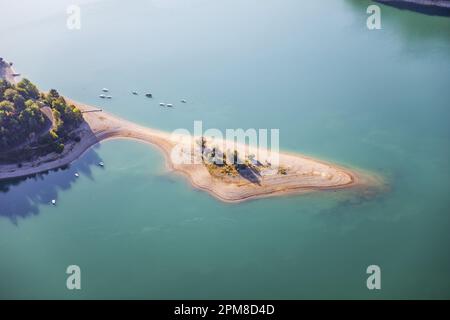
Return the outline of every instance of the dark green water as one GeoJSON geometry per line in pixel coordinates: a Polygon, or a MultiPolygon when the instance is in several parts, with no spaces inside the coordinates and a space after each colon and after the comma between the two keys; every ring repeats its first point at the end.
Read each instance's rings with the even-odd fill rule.
{"type": "Polygon", "coordinates": [[[317,156],[331,161],[376,172],[386,179],[388,190],[370,199],[349,191],[260,200],[236,205],[220,203],[203,192],[191,189],[186,180],[165,170],[162,154],[147,145],[122,140],[106,142],[88,152],[67,169],[12,184],[2,184],[0,195],[0,298],[224,298],[450,298],[450,170],[450,89],[450,18],[429,16],[382,6],[382,30],[370,31],[366,28],[366,9],[370,1],[227,1],[134,1],[132,5],[114,0],[82,4],[82,29],[74,32],[66,29],[65,0],[56,5],[47,0],[38,5],[29,0],[0,6],[5,15],[0,28],[0,55],[15,62],[16,69],[45,89],[56,88],[76,100],[100,106],[135,122],[167,130],[186,128],[192,130],[193,120],[203,120],[205,128],[280,128],[280,148],[317,156]],[[66,290],[66,266],[78,264],[82,271],[82,291],[66,290]],[[376,292],[366,289],[366,268],[373,263],[382,269],[382,289],[376,292]],[[98,99],[99,89],[107,86],[114,97],[110,102],[98,99]],[[151,91],[156,97],[152,100],[130,95],[130,90],[151,91]],[[176,103],[173,111],[158,107],[160,101],[176,103]],[[182,97],[189,101],[184,106],[177,103],[182,97]],[[103,170],[96,165],[101,159],[106,165],[103,170]],[[57,206],[48,205],[51,199],[57,199],[57,206]]]}

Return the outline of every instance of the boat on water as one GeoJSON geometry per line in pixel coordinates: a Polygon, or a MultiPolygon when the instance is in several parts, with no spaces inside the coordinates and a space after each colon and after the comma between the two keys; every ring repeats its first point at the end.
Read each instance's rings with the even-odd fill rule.
{"type": "Polygon", "coordinates": [[[109,95],[105,97],[108,99],[112,99],[112,96],[109,95]]]}
{"type": "Polygon", "coordinates": [[[102,91],[104,92],[108,92],[110,90],[106,88],[103,88],[102,91]]]}
{"type": "Polygon", "coordinates": [[[182,103],[186,103],[188,102],[184,99],[182,99],[181,101],[182,103]]]}
{"type": "Polygon", "coordinates": [[[79,173],[75,173],[74,176],[78,178],[79,177],[79,173]]]}
{"type": "Polygon", "coordinates": [[[103,162],[99,162],[99,166],[102,167],[104,167],[104,163],[103,162]]]}
{"type": "Polygon", "coordinates": [[[159,103],[159,105],[164,107],[165,106],[167,105],[164,103],[159,103]]]}
{"type": "Polygon", "coordinates": [[[51,199],[51,204],[54,205],[56,205],[56,201],[54,198],[52,201],[51,199]]]}
{"type": "Polygon", "coordinates": [[[152,98],[152,94],[150,93],[146,93],[145,96],[149,98],[152,98]]]}
{"type": "Polygon", "coordinates": [[[132,91],[133,96],[134,95],[138,95],[138,92],[134,91],[132,91]]]}
{"type": "Polygon", "coordinates": [[[106,98],[106,95],[102,94],[100,94],[99,97],[103,99],[106,98]]]}
{"type": "Polygon", "coordinates": [[[166,107],[173,107],[173,104],[167,104],[166,107]]]}

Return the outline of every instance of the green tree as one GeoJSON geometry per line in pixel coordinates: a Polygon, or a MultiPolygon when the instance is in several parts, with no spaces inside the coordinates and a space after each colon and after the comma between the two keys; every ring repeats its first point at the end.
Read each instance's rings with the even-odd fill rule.
{"type": "Polygon", "coordinates": [[[60,97],[59,93],[54,89],[50,89],[49,93],[46,96],[45,100],[49,106],[52,106],[53,100],[54,100],[60,97]]]}
{"type": "Polygon", "coordinates": [[[5,100],[0,102],[0,111],[7,112],[11,113],[14,112],[14,104],[12,102],[5,100]]]}
{"type": "Polygon", "coordinates": [[[13,102],[16,109],[21,110],[22,110],[26,107],[25,104],[25,99],[19,94],[15,94],[13,98],[13,102]]]}
{"type": "Polygon", "coordinates": [[[4,94],[6,90],[6,89],[10,89],[12,87],[10,83],[8,81],[4,80],[0,80],[0,101],[1,101],[5,99],[4,94]]]}
{"type": "Polygon", "coordinates": [[[29,99],[33,99],[35,100],[39,98],[39,92],[36,86],[27,79],[25,78],[18,83],[17,83],[16,87],[17,91],[21,93],[22,97],[27,100],[29,99]]]}
{"type": "Polygon", "coordinates": [[[233,163],[235,166],[238,162],[238,151],[236,150],[234,150],[233,155],[233,163]]]}
{"type": "Polygon", "coordinates": [[[18,93],[14,88],[7,88],[4,92],[4,100],[7,100],[11,102],[14,102],[14,97],[19,94],[18,93]]]}

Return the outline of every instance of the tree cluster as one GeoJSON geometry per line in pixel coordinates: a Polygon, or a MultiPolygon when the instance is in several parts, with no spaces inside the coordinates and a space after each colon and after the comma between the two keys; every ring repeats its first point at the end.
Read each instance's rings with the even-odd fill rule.
{"type": "Polygon", "coordinates": [[[63,97],[54,89],[50,90],[48,94],[40,93],[36,86],[27,79],[23,79],[18,84],[12,84],[5,80],[0,80],[0,151],[7,151],[21,146],[30,148],[30,144],[37,144],[37,146],[51,146],[50,151],[62,152],[64,148],[64,142],[72,138],[70,134],[74,129],[78,127],[83,120],[81,112],[73,105],[69,105],[63,97]],[[50,130],[44,131],[50,124],[47,118],[40,109],[45,106],[51,107],[54,119],[54,124],[50,130]]]}

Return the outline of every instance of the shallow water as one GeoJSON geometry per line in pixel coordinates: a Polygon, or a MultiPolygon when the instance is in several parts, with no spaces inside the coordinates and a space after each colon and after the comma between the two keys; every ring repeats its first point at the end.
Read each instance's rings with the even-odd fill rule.
{"type": "Polygon", "coordinates": [[[154,148],[132,141],[108,141],[92,149],[67,169],[30,179],[0,185],[0,298],[450,298],[449,211],[450,171],[449,137],[450,18],[428,16],[382,6],[382,30],[366,30],[366,7],[372,2],[339,0],[306,3],[293,0],[241,1],[134,1],[132,6],[119,1],[86,1],[82,6],[82,28],[78,31],[67,30],[65,8],[70,1],[18,1],[0,7],[4,15],[0,29],[0,55],[15,62],[16,69],[46,90],[53,87],[76,100],[95,105],[142,124],[167,130],[182,128],[193,129],[193,120],[202,120],[205,128],[280,128],[281,149],[296,151],[380,174],[386,181],[388,190],[370,199],[352,191],[329,192],[253,201],[236,205],[220,203],[205,193],[192,189],[184,178],[166,171],[162,155],[154,148]],[[72,263],[82,267],[82,291],[67,291],[65,268],[72,263]],[[366,267],[372,263],[382,267],[382,290],[375,292],[366,289],[366,267]],[[98,99],[101,87],[109,87],[113,100],[98,99]],[[154,99],[130,95],[131,90],[154,93],[154,99]],[[159,102],[175,103],[172,110],[159,107],[159,102]],[[97,166],[98,161],[105,161],[105,169],[97,166]],[[51,199],[57,199],[57,206],[50,206],[51,199]]]}

